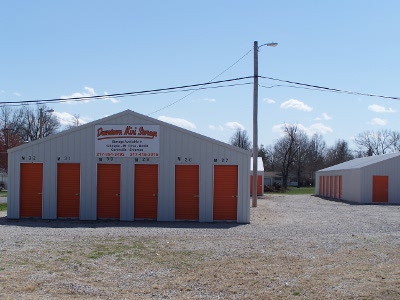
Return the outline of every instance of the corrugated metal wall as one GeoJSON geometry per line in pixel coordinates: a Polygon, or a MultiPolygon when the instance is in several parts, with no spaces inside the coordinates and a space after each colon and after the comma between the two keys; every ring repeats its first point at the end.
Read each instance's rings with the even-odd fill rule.
{"type": "Polygon", "coordinates": [[[159,168],[158,215],[158,221],[174,221],[175,207],[175,164],[196,164],[200,165],[199,222],[213,222],[213,165],[237,165],[239,173],[238,184],[238,214],[237,223],[250,223],[250,188],[249,184],[250,172],[250,153],[243,150],[159,121],[128,111],[126,111],[92,123],[9,150],[9,165],[8,218],[19,218],[19,193],[20,163],[35,162],[43,162],[43,219],[55,219],[57,215],[57,163],[80,163],[81,168],[80,215],[80,220],[96,220],[97,216],[97,164],[121,164],[121,194],[120,219],[130,221],[134,220],[134,164],[158,164],[159,168]],[[160,157],[134,158],[104,158],[95,157],[95,126],[100,124],[125,125],[137,124],[144,125],[155,124],[160,125],[160,157]]]}
{"type": "Polygon", "coordinates": [[[372,203],[373,187],[373,176],[388,176],[389,180],[388,185],[388,203],[396,204],[400,204],[400,156],[398,156],[359,168],[351,169],[323,171],[323,170],[316,172],[316,186],[315,190],[317,195],[323,196],[320,188],[319,181],[321,180],[321,176],[342,176],[342,193],[343,191],[342,199],[353,202],[362,203],[372,203]]]}

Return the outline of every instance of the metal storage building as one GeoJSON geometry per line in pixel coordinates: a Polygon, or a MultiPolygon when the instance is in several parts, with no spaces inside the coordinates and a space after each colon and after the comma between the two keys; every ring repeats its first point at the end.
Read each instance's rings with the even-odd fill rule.
{"type": "Polygon", "coordinates": [[[360,203],[383,203],[400,204],[400,152],[354,159],[316,172],[316,195],[336,199],[360,203]]]}
{"type": "Polygon", "coordinates": [[[212,222],[218,220],[226,220],[244,223],[250,223],[250,152],[140,114],[127,110],[122,112],[9,150],[9,163],[8,218],[35,217],[44,219],[75,218],[82,220],[113,219],[128,221],[143,219],[152,219],[160,221],[191,220],[202,222],[212,222]]]}
{"type": "MultiPolygon", "coordinates": [[[[264,185],[263,187],[264,181],[264,164],[262,158],[263,157],[258,157],[257,160],[257,194],[258,196],[262,196],[264,192],[264,185]]],[[[250,165],[250,195],[252,195],[252,191],[253,173],[253,159],[251,156],[250,165]]]]}

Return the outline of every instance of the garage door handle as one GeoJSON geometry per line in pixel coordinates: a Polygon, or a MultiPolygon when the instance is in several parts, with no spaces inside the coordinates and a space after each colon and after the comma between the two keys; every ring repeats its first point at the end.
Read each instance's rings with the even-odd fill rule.
{"type": "Polygon", "coordinates": [[[153,194],[153,197],[157,197],[158,195],[157,194],[153,194]]]}
{"type": "Polygon", "coordinates": [[[44,193],[38,193],[38,195],[42,195],[44,193]]]}
{"type": "Polygon", "coordinates": [[[79,193],[74,194],[77,196],[79,196],[79,193]]]}
{"type": "Polygon", "coordinates": [[[239,196],[235,195],[232,195],[232,198],[237,198],[239,196]]]}
{"type": "Polygon", "coordinates": [[[194,195],[195,198],[199,198],[199,195],[194,195]]]}
{"type": "Polygon", "coordinates": [[[116,196],[120,196],[120,194],[115,194],[116,196]]]}

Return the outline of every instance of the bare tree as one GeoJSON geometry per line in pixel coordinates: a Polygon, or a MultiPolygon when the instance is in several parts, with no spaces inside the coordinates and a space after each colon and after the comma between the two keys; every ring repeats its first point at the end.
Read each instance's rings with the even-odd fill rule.
{"type": "Polygon", "coordinates": [[[71,123],[72,124],[67,125],[66,129],[69,129],[77,127],[83,124],[81,124],[80,115],[78,114],[73,114],[73,119],[71,123]]]}
{"type": "Polygon", "coordinates": [[[290,169],[293,165],[295,158],[296,152],[299,146],[299,132],[297,125],[284,125],[283,129],[285,136],[278,140],[274,147],[273,153],[274,159],[279,166],[280,170],[282,174],[282,185],[284,189],[287,189],[289,173],[290,169]]]}
{"type": "Polygon", "coordinates": [[[394,131],[392,131],[390,136],[390,140],[394,151],[400,151],[400,132],[394,131]]]}
{"type": "Polygon", "coordinates": [[[309,141],[308,150],[305,158],[306,162],[304,166],[305,181],[309,184],[314,185],[314,176],[315,172],[325,167],[325,160],[327,149],[326,143],[323,139],[322,135],[314,134],[309,141]]]}
{"type": "Polygon", "coordinates": [[[15,131],[14,116],[14,112],[11,107],[3,106],[0,109],[0,169],[7,172],[8,170],[8,155],[7,150],[19,145],[23,142],[19,138],[15,131]]]}
{"type": "Polygon", "coordinates": [[[400,133],[389,130],[381,130],[376,132],[372,131],[366,131],[360,134],[355,138],[355,142],[359,148],[358,151],[364,155],[362,156],[367,156],[378,155],[398,151],[400,147],[400,133]]]}
{"type": "Polygon", "coordinates": [[[47,106],[43,105],[41,106],[37,106],[35,110],[29,106],[24,106],[15,112],[13,122],[15,127],[15,131],[19,136],[21,140],[26,141],[32,141],[36,140],[40,138],[40,134],[41,128],[43,137],[56,133],[60,126],[60,122],[58,120],[55,116],[51,114],[50,110],[47,106]]]}
{"type": "Polygon", "coordinates": [[[331,166],[334,165],[354,159],[354,156],[347,142],[343,140],[338,140],[333,147],[329,148],[327,152],[326,162],[327,166],[331,166]]]}
{"type": "Polygon", "coordinates": [[[301,174],[304,169],[305,166],[307,161],[307,155],[309,151],[309,147],[310,145],[308,137],[304,131],[298,131],[297,134],[296,138],[296,142],[294,152],[294,166],[297,176],[297,186],[300,187],[302,181],[301,178],[301,174]]]}
{"type": "Polygon", "coordinates": [[[250,140],[246,130],[237,129],[235,133],[233,135],[230,140],[230,144],[237,147],[247,150],[250,150],[251,146],[250,140]]]}
{"type": "Polygon", "coordinates": [[[275,159],[273,147],[271,145],[265,146],[262,144],[261,144],[258,150],[258,156],[262,158],[263,160],[264,167],[265,171],[274,171],[278,169],[276,160],[275,159]]]}

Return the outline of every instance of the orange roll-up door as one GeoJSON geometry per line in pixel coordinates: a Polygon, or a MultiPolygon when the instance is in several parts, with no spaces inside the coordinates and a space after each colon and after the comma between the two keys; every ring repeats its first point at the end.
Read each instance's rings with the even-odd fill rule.
{"type": "Polygon", "coordinates": [[[20,166],[20,217],[42,217],[42,200],[43,178],[43,163],[22,163],[20,166]]]}
{"type": "Polygon", "coordinates": [[[339,176],[334,176],[334,198],[337,199],[339,198],[339,176]]]}
{"type": "MultiPolygon", "coordinates": [[[[257,176],[257,195],[263,195],[262,188],[262,176],[257,176]]],[[[250,178],[250,195],[252,195],[253,185],[253,175],[251,175],[250,178]]]]}
{"type": "Polygon", "coordinates": [[[199,220],[199,165],[176,165],[175,170],[175,220],[199,220]]]}
{"type": "Polygon", "coordinates": [[[120,219],[120,173],[121,173],[119,164],[98,164],[97,167],[97,218],[102,219],[120,219]]]}
{"type": "Polygon", "coordinates": [[[376,203],[387,203],[388,201],[388,176],[373,176],[373,197],[372,201],[376,203]]]}
{"type": "Polygon", "coordinates": [[[80,163],[61,163],[57,165],[57,218],[79,218],[80,194],[80,163]]]}
{"type": "Polygon", "coordinates": [[[319,195],[325,196],[324,195],[324,176],[319,176],[319,195]]]}
{"type": "Polygon", "coordinates": [[[158,165],[154,164],[136,164],[135,167],[134,190],[134,219],[157,219],[158,195],[158,165]]]}
{"type": "Polygon", "coordinates": [[[217,164],[214,168],[214,196],[213,219],[216,220],[237,220],[237,211],[238,189],[238,167],[233,165],[222,166],[217,164]]]}

